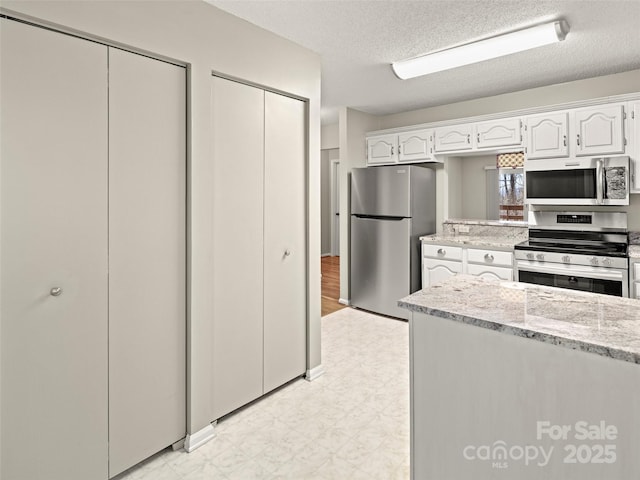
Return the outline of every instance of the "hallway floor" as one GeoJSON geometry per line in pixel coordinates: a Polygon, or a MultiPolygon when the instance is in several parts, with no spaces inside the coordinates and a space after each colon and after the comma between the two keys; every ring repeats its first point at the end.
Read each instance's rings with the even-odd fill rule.
{"type": "Polygon", "coordinates": [[[237,480],[266,479],[403,480],[409,478],[409,386],[408,323],[383,317],[346,307],[322,319],[322,356],[326,374],[312,382],[298,379],[247,407],[221,420],[216,427],[216,438],[190,454],[183,451],[166,450],[120,476],[117,480],[237,480]]]}
{"type": "Polygon", "coordinates": [[[324,316],[346,307],[338,302],[340,296],[340,256],[326,256],[321,258],[321,271],[322,275],[321,288],[321,315],[324,316]]]}

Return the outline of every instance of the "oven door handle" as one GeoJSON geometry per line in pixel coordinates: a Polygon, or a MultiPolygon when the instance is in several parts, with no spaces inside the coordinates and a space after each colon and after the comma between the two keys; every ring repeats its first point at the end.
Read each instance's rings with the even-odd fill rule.
{"type": "Polygon", "coordinates": [[[541,266],[523,262],[517,262],[517,271],[527,271],[541,273],[556,274],[566,276],[570,276],[588,278],[607,280],[613,280],[624,281],[624,270],[613,269],[589,268],[580,268],[576,266],[570,270],[563,268],[559,268],[547,265],[541,266]]]}

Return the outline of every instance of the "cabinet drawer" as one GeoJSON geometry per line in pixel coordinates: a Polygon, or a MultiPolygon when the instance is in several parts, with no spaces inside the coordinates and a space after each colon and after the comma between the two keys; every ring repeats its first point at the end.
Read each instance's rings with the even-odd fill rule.
{"type": "Polygon", "coordinates": [[[512,268],[504,267],[500,267],[485,265],[467,264],[467,273],[471,275],[478,276],[486,278],[491,278],[509,281],[512,281],[514,276],[512,268]]]}
{"type": "Polygon", "coordinates": [[[468,262],[489,265],[498,265],[511,267],[513,263],[512,259],[513,255],[512,252],[504,251],[498,251],[479,249],[468,249],[468,262]]]}
{"type": "Polygon", "coordinates": [[[633,280],[636,281],[640,281],[640,262],[636,263],[633,263],[633,280]]]}
{"type": "Polygon", "coordinates": [[[462,261],[462,248],[458,247],[438,245],[423,244],[423,256],[449,260],[455,260],[462,261]]]}

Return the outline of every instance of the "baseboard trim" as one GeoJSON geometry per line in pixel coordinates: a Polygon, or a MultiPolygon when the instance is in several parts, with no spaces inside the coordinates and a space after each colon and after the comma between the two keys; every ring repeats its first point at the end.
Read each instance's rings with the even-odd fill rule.
{"type": "Polygon", "coordinates": [[[334,256],[330,253],[325,253],[321,254],[321,257],[329,257],[334,256]]]}
{"type": "Polygon", "coordinates": [[[185,451],[190,453],[211,440],[216,436],[213,425],[209,424],[197,432],[191,434],[187,434],[185,439],[184,446],[185,451]]]}
{"type": "Polygon", "coordinates": [[[350,304],[349,300],[348,300],[341,298],[338,301],[338,303],[349,306],[350,304]]]}
{"type": "Polygon", "coordinates": [[[320,364],[320,365],[306,371],[305,378],[306,380],[310,382],[315,380],[321,376],[325,373],[325,371],[324,367],[320,364]]]}

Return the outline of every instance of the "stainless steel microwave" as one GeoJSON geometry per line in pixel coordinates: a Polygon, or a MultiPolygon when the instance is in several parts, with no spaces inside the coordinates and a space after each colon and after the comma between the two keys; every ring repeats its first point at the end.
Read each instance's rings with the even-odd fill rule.
{"type": "Polygon", "coordinates": [[[594,158],[534,160],[527,162],[525,169],[525,192],[527,203],[535,205],[629,205],[629,174],[630,162],[628,156],[594,158]]]}

